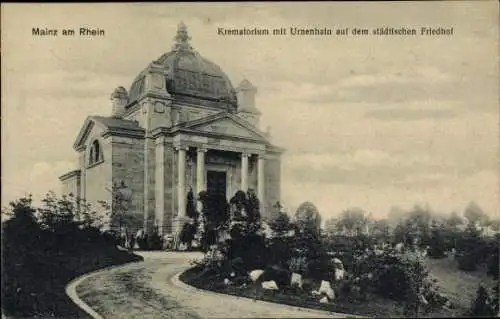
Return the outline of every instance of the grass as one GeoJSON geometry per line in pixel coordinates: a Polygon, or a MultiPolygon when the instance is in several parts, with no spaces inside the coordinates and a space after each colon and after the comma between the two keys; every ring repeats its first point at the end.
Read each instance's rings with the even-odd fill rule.
{"type": "Polygon", "coordinates": [[[71,251],[61,252],[45,250],[39,251],[34,247],[31,251],[21,253],[8,249],[4,249],[2,261],[2,308],[6,316],[12,317],[49,318],[88,318],[88,315],[72,302],[65,292],[66,285],[73,279],[83,274],[109,266],[123,264],[128,262],[140,260],[141,257],[122,251],[111,245],[88,244],[75,247],[71,251]]]}
{"type": "Polygon", "coordinates": [[[486,270],[479,267],[476,271],[470,272],[466,272],[458,269],[457,262],[451,258],[444,258],[442,259],[428,259],[426,263],[431,275],[438,280],[438,284],[442,292],[448,296],[450,300],[454,305],[457,311],[461,311],[462,313],[470,308],[476,297],[477,290],[480,284],[484,284],[486,287],[491,288],[495,285],[495,281],[486,275],[486,270]]]}

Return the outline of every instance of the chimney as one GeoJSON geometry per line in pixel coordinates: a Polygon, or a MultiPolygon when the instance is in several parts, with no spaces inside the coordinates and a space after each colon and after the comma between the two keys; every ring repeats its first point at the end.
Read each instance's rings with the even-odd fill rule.
{"type": "Polygon", "coordinates": [[[121,86],[120,86],[115,89],[111,95],[112,105],[112,116],[118,118],[122,118],[125,113],[125,106],[127,105],[128,101],[128,94],[125,88],[121,86]]]}

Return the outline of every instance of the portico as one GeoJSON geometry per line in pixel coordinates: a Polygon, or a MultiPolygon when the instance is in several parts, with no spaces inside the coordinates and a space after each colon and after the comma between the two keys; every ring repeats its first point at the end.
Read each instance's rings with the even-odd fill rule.
{"type": "MultiPolygon", "coordinates": [[[[195,183],[196,187],[191,188],[196,191],[196,194],[208,189],[207,181],[207,177],[211,171],[225,172],[227,181],[226,184],[227,190],[225,193],[228,201],[237,190],[248,191],[249,187],[249,162],[257,163],[256,167],[257,173],[257,194],[262,206],[265,193],[265,181],[264,177],[265,161],[265,155],[257,153],[252,154],[252,151],[238,152],[228,152],[236,153],[240,159],[240,181],[239,185],[234,185],[232,177],[233,173],[229,165],[220,165],[216,167],[212,164],[206,165],[206,153],[211,149],[205,146],[192,148],[196,149],[190,154],[196,154],[196,174],[195,183]]],[[[176,147],[178,162],[178,172],[177,187],[178,191],[177,202],[179,216],[186,216],[186,199],[185,192],[193,185],[187,185],[186,180],[187,174],[186,170],[187,162],[187,152],[191,148],[187,146],[176,147]]],[[[201,210],[201,208],[198,201],[198,210],[201,210]]]]}

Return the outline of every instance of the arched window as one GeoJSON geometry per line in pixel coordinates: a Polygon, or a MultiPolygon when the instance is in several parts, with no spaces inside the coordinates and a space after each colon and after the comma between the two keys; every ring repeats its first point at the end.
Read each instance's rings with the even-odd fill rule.
{"type": "Polygon", "coordinates": [[[103,161],[102,152],[99,142],[96,140],[94,141],[93,141],[90,148],[89,157],[89,165],[92,165],[99,162],[103,161]]]}

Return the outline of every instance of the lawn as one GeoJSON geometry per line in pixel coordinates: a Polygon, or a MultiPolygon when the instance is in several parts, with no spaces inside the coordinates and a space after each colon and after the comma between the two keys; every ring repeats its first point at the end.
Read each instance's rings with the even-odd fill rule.
{"type": "Polygon", "coordinates": [[[477,290],[480,284],[483,283],[486,287],[491,288],[494,286],[495,282],[492,278],[486,275],[486,270],[481,268],[473,272],[466,272],[458,269],[456,260],[449,258],[444,258],[442,259],[427,259],[426,263],[431,275],[437,279],[442,292],[446,294],[455,306],[457,310],[468,310],[475,299],[477,290]]]}

